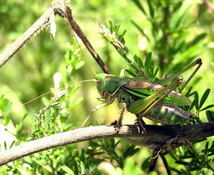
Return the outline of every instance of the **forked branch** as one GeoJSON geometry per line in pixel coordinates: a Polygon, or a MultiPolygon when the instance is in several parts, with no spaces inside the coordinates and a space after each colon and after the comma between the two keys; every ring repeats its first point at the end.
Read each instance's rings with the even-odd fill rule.
{"type": "Polygon", "coordinates": [[[110,71],[107,66],[102,60],[101,58],[95,50],[77,23],[73,18],[70,8],[66,5],[66,0],[53,0],[51,5],[37,21],[22,35],[15,41],[4,50],[0,55],[0,67],[1,67],[15,55],[27,42],[28,41],[32,39],[32,37],[41,32],[46,26],[50,25],[51,21],[54,17],[52,16],[57,15],[58,15],[62,17],[67,20],[69,24],[74,31],[80,38],[92,56],[98,64],[102,70],[106,73],[110,73],[110,71]]]}

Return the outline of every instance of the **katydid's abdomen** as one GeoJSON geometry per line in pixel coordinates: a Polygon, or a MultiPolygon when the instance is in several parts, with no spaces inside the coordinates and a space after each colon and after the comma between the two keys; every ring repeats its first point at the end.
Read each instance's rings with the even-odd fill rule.
{"type": "MultiPolygon", "coordinates": [[[[152,108],[145,116],[143,116],[141,117],[145,117],[153,121],[165,124],[181,124],[186,122],[190,120],[191,120],[194,115],[191,113],[180,108],[180,107],[169,105],[160,105],[158,104],[152,108]]],[[[138,115],[141,116],[141,114],[140,112],[138,115]]]]}

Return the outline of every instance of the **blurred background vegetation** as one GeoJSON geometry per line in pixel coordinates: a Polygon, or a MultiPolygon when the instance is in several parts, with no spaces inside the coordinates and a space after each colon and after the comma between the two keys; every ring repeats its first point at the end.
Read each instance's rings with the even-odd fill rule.
{"type": "MultiPolygon", "coordinates": [[[[35,37],[23,48],[4,66],[0,70],[0,120],[3,125],[7,126],[10,133],[16,136],[16,144],[28,140],[37,138],[78,127],[93,107],[101,103],[97,100],[99,96],[94,83],[86,83],[78,84],[73,82],[94,78],[94,73],[101,73],[100,69],[80,41],[60,17],[56,17],[57,31],[55,39],[51,39],[48,29],[43,31],[35,37]],[[71,84],[75,83],[66,90],[66,94],[63,98],[59,94],[65,92],[55,88],[71,84]],[[31,102],[28,102],[35,98],[51,90],[53,92],[31,102]],[[45,106],[50,107],[44,111],[45,106]]],[[[151,52],[153,60],[159,68],[159,78],[176,72],[192,62],[198,57],[202,58],[203,65],[186,89],[186,93],[190,87],[201,96],[208,87],[212,90],[204,106],[213,104],[214,97],[213,93],[214,67],[214,1],[202,0],[157,0],[151,1],[129,0],[86,0],[71,0],[70,5],[73,11],[73,15],[99,54],[111,69],[113,73],[118,75],[125,64],[113,47],[101,37],[98,22],[108,24],[110,19],[114,25],[120,25],[122,30],[126,30],[125,38],[127,46],[131,52],[144,58],[146,53],[151,52]]],[[[116,173],[131,174],[141,174],[146,168],[151,152],[146,149],[133,148],[123,140],[117,145],[117,140],[103,140],[99,141],[79,144],[82,149],[77,149],[75,145],[68,146],[36,154],[25,159],[3,167],[0,173],[12,172],[18,175],[22,172],[40,174],[73,174],[103,174],[106,170],[106,174],[116,173]],[[106,167],[113,168],[107,172],[106,167]],[[102,152],[106,156],[99,156],[102,152]],[[110,146],[113,150],[108,150],[110,146]],[[91,161],[86,160],[90,157],[91,161]],[[138,153],[132,156],[136,152],[138,153]]],[[[12,0],[8,1],[0,0],[0,52],[21,35],[45,10],[49,5],[51,1],[34,0],[12,0]]],[[[118,118],[119,111],[116,102],[96,113],[93,120],[93,124],[109,124],[118,118]]],[[[184,174],[190,170],[194,173],[200,172],[213,174],[205,160],[203,165],[199,163],[196,167],[189,167],[180,161],[179,166],[175,168],[173,172],[180,171],[184,174]]],[[[181,147],[168,157],[170,166],[174,168],[177,159],[185,153],[181,147]]],[[[155,174],[166,174],[160,159],[155,174]]],[[[135,118],[127,112],[123,123],[133,123],[135,118]]],[[[199,117],[205,123],[207,119],[204,111],[199,117]]],[[[197,151],[204,148],[205,143],[196,145],[197,151]]],[[[191,70],[183,75],[184,79],[190,75],[191,70]]],[[[204,159],[208,159],[207,154],[203,153],[204,159]]],[[[212,142],[210,138],[209,147],[212,142]]]]}

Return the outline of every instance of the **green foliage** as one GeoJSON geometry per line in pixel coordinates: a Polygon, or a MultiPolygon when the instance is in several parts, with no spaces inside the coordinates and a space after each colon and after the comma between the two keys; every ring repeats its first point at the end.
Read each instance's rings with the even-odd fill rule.
{"type": "Polygon", "coordinates": [[[4,119],[3,120],[5,123],[7,125],[9,121],[8,115],[7,115],[9,112],[11,107],[11,103],[8,99],[3,97],[4,96],[0,96],[0,119],[4,119]]]}
{"type": "MultiPolygon", "coordinates": [[[[114,1],[86,0],[74,1],[72,5],[74,15],[99,53],[110,66],[114,72],[122,72],[131,77],[142,77],[154,82],[178,71],[193,61],[196,57],[201,56],[204,63],[203,67],[191,83],[192,90],[187,87],[186,95],[192,98],[193,103],[189,110],[193,110],[197,117],[194,123],[198,123],[207,121],[214,122],[213,99],[213,81],[211,81],[214,66],[213,39],[213,22],[214,16],[205,4],[184,0],[151,0],[142,1],[138,0],[126,1],[122,0],[114,1]],[[124,60],[119,57],[117,53],[112,50],[108,43],[97,42],[96,31],[98,21],[107,22],[109,18],[113,21],[109,23],[109,29],[103,25],[101,33],[114,47],[124,60]]],[[[95,64],[91,59],[72,37],[69,30],[63,22],[57,18],[57,28],[56,39],[52,40],[47,32],[43,32],[37,36],[10,61],[5,67],[0,69],[0,123],[6,127],[11,139],[1,143],[0,149],[9,148],[15,145],[56,133],[66,131],[79,126],[86,116],[97,103],[95,85],[81,84],[75,83],[79,80],[94,78],[93,71],[97,72],[95,64]],[[45,93],[45,95],[35,100],[30,100],[45,93]]],[[[144,148],[132,145],[113,139],[100,139],[81,144],[65,146],[42,152],[15,161],[0,168],[0,174],[89,174],[94,175],[115,173],[122,174],[147,174],[148,167],[151,159],[151,153],[144,148]],[[103,163],[107,163],[113,170],[107,171],[103,163]]],[[[0,32],[0,47],[1,51],[13,40],[20,36],[44,10],[49,4],[41,0],[35,1],[0,1],[0,19],[1,23],[0,32]]],[[[213,174],[214,143],[211,138],[194,144],[189,147],[181,147],[171,152],[164,152],[173,174],[213,174]]],[[[154,174],[166,174],[162,162],[158,162],[154,174]]],[[[105,112],[106,119],[97,118],[96,122],[98,123],[104,120],[110,123],[107,118],[116,114],[105,112]]],[[[119,107],[112,107],[113,111],[119,107]]]]}
{"type": "Polygon", "coordinates": [[[178,148],[176,151],[169,153],[170,157],[174,160],[176,164],[179,164],[183,166],[183,168],[179,169],[173,167],[172,170],[178,173],[185,174],[189,174],[189,172],[192,172],[200,174],[211,174],[214,170],[212,165],[213,163],[214,151],[213,153],[214,143],[213,141],[208,141],[204,143],[198,143],[193,146],[195,147],[185,148],[178,148]]]}
{"type": "Polygon", "coordinates": [[[196,18],[190,18],[191,9],[197,4],[189,1],[181,1],[183,0],[175,1],[151,1],[147,0],[145,4],[138,0],[132,0],[140,10],[145,18],[148,24],[141,25],[137,22],[133,21],[133,23],[140,32],[142,36],[146,38],[149,43],[147,49],[151,49],[154,55],[157,59],[160,67],[161,73],[166,72],[166,70],[174,71],[179,69],[185,65],[190,62],[205,48],[208,42],[204,41],[206,35],[205,31],[198,34],[193,38],[191,37],[192,31],[197,24],[196,18]],[[172,62],[176,62],[177,64],[170,66],[172,62]]]}
{"type": "Polygon", "coordinates": [[[125,41],[124,36],[126,32],[127,31],[119,32],[120,26],[116,25],[113,25],[113,24],[110,20],[109,25],[110,23],[109,29],[107,28],[102,24],[100,26],[101,30],[101,35],[111,43],[115,48],[118,52],[124,59],[127,63],[127,69],[124,70],[131,76],[137,78],[142,78],[150,80],[152,82],[154,81],[158,72],[158,68],[155,68],[154,63],[152,60],[152,52],[146,53],[145,58],[143,63],[142,59],[138,56],[136,55],[132,55],[130,51],[125,44],[125,41]]]}

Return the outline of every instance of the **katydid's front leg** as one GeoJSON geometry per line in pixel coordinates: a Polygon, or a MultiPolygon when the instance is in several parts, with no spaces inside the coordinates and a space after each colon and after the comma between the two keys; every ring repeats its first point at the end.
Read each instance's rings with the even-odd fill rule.
{"type": "Polygon", "coordinates": [[[125,103],[122,103],[122,109],[120,113],[119,120],[118,118],[117,124],[118,126],[122,125],[122,122],[125,110],[127,106],[125,103]]]}
{"type": "Polygon", "coordinates": [[[172,82],[168,87],[164,88],[161,90],[150,96],[136,101],[130,104],[129,108],[128,106],[128,111],[132,113],[137,114],[143,112],[143,114],[141,114],[141,116],[146,115],[151,109],[153,107],[165,97],[169,94],[181,84],[182,80],[182,78],[177,78],[176,81],[172,82]]]}
{"type": "Polygon", "coordinates": [[[189,77],[181,86],[180,91],[179,89],[180,93],[181,93],[185,87],[197,72],[200,68],[202,64],[202,60],[199,58],[196,60],[191,64],[182,70],[176,73],[175,74],[168,77],[162,80],[160,80],[159,84],[160,82],[163,86],[163,84],[167,84],[170,81],[175,79],[183,73],[187,71],[193,67],[197,65],[197,66],[190,76],[189,77]]]}
{"type": "Polygon", "coordinates": [[[107,102],[106,102],[102,104],[95,106],[90,113],[83,122],[80,127],[84,127],[86,123],[90,120],[95,112],[101,108],[107,106],[113,102],[111,101],[107,102]]]}

